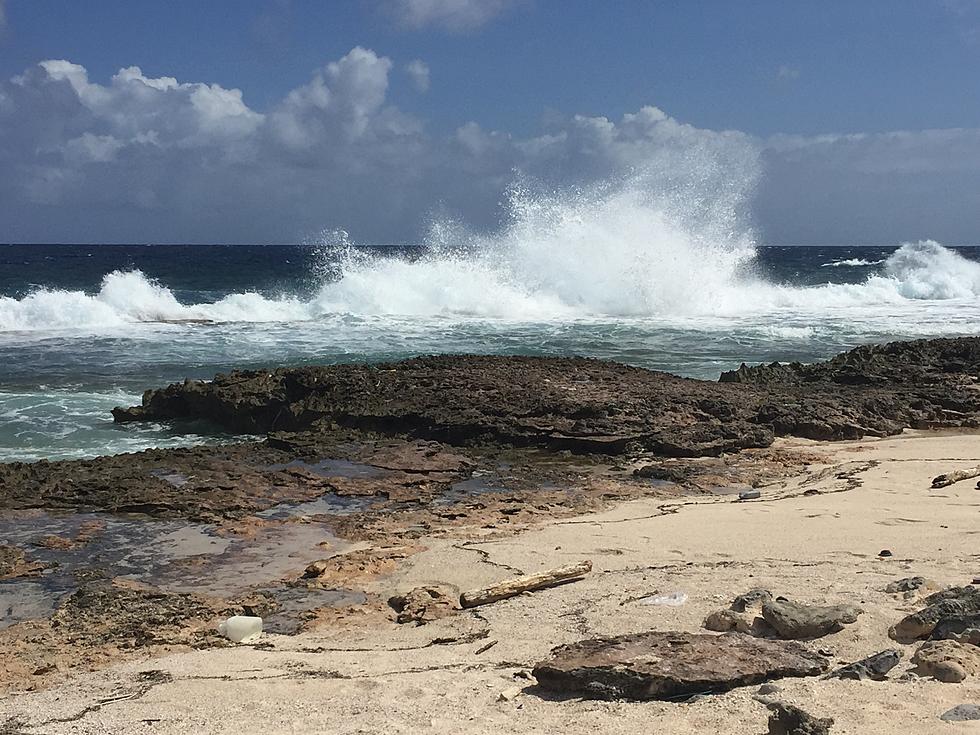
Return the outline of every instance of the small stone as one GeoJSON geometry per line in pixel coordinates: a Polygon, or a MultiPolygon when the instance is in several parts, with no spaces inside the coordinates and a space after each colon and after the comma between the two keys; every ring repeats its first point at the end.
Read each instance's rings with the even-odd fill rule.
{"type": "Polygon", "coordinates": [[[952,708],[941,715],[940,719],[946,721],[967,721],[980,720],[980,705],[976,704],[961,704],[952,708]]]}
{"type": "Polygon", "coordinates": [[[739,500],[741,501],[757,499],[761,498],[761,491],[755,489],[751,490],[743,491],[739,493],[739,500]]]}
{"type": "Polygon", "coordinates": [[[498,696],[498,701],[504,702],[511,701],[521,694],[523,690],[518,687],[512,687],[500,692],[498,696]]]}
{"type": "Polygon", "coordinates": [[[883,550],[879,551],[878,556],[883,558],[892,557],[894,553],[890,550],[886,549],[881,549],[883,550]]]}
{"type": "Polygon", "coordinates": [[[766,683],[761,685],[757,691],[758,694],[763,695],[769,695],[777,693],[781,691],[781,687],[775,684],[771,683],[766,683]]]}

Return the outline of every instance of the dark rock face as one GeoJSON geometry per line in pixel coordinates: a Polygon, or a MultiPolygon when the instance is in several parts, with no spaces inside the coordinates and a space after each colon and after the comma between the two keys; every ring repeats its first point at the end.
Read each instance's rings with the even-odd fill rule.
{"type": "Polygon", "coordinates": [[[775,434],[830,440],[894,434],[909,426],[980,426],[980,394],[970,387],[980,374],[980,338],[912,342],[859,348],[817,365],[761,366],[724,374],[720,383],[684,379],[667,374],[592,359],[476,356],[434,356],[381,365],[343,365],[235,372],[207,382],[191,381],[145,392],[142,406],[114,409],[115,421],[207,419],[233,431],[255,433],[315,432],[329,426],[442,441],[457,445],[484,443],[564,449],[582,453],[620,454],[634,448],[669,457],[699,457],[770,445],[775,434]]]}
{"type": "Polygon", "coordinates": [[[872,655],[858,661],[842,667],[830,673],[827,678],[882,681],[886,679],[888,672],[898,664],[902,657],[902,653],[895,649],[890,649],[872,655]]]}
{"type": "Polygon", "coordinates": [[[800,708],[784,702],[766,702],[767,706],[770,710],[768,735],[828,735],[834,722],[833,718],[816,718],[800,708]]]}
{"type": "Polygon", "coordinates": [[[909,642],[919,639],[929,637],[944,619],[958,619],[968,616],[980,615],[980,588],[970,586],[953,588],[931,595],[924,600],[926,607],[904,618],[889,630],[889,637],[900,642],[909,642]]]}
{"type": "Polygon", "coordinates": [[[762,617],[783,639],[800,640],[814,639],[842,630],[844,625],[856,622],[858,615],[863,611],[851,605],[821,606],[806,605],[785,600],[778,599],[765,602],[762,608],[762,617]]]}
{"type": "Polygon", "coordinates": [[[980,614],[971,615],[951,615],[940,619],[928,637],[932,640],[954,640],[963,643],[969,643],[976,646],[980,646],[980,614]]]}
{"type": "Polygon", "coordinates": [[[608,638],[587,640],[553,649],[551,658],[538,664],[532,673],[543,689],[597,699],[629,699],[636,700],[667,699],[708,692],[718,692],[784,677],[814,676],[823,673],[827,667],[825,659],[797,643],[763,640],[736,633],[719,635],[656,631],[608,638]]]}

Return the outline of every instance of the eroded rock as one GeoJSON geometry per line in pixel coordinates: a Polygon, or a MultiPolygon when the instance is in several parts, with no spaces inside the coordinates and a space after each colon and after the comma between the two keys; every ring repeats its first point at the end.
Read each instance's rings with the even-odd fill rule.
{"type": "Polygon", "coordinates": [[[941,720],[955,722],[980,720],[980,705],[976,704],[960,704],[944,712],[940,717],[941,720]]]}
{"type": "Polygon", "coordinates": [[[532,673],[544,689],[598,699],[667,699],[699,693],[725,691],[736,687],[758,684],[771,679],[819,675],[827,669],[827,661],[799,643],[758,639],[738,633],[719,635],[655,631],[608,638],[587,640],[553,649],[551,658],[538,664],[532,673]]]}
{"type": "Polygon", "coordinates": [[[980,646],[980,614],[974,615],[952,615],[941,618],[931,632],[929,637],[933,640],[953,640],[963,643],[969,643],[976,646],[980,646]]]}
{"type": "Polygon", "coordinates": [[[807,640],[817,638],[843,630],[844,625],[854,623],[863,610],[852,605],[817,606],[798,603],[781,599],[764,602],[762,609],[762,616],[775,630],[781,638],[793,640],[807,640]]]}
{"type": "Polygon", "coordinates": [[[916,665],[915,672],[923,676],[930,676],[942,682],[951,683],[958,683],[970,676],[980,675],[980,647],[949,640],[929,641],[922,644],[910,660],[916,665]]]}
{"type": "Polygon", "coordinates": [[[389,606],[397,613],[396,622],[401,623],[408,623],[413,622],[420,625],[454,614],[461,609],[459,594],[459,590],[448,585],[427,585],[415,588],[404,594],[396,595],[389,599],[389,606]]]}

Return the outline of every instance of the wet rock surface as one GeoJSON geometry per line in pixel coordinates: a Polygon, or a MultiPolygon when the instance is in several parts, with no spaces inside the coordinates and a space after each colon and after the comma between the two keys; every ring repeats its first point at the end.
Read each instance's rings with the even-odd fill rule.
{"type": "Polygon", "coordinates": [[[718,692],[784,677],[816,676],[827,669],[826,660],[798,643],[762,640],[736,633],[717,635],[656,631],[608,638],[593,639],[555,648],[551,658],[536,665],[532,673],[543,689],[587,698],[644,700],[667,699],[708,692],[718,692]]]}
{"type": "Polygon", "coordinates": [[[377,365],[343,365],[232,372],[208,382],[190,381],[146,392],[141,406],[113,410],[116,421],[206,419],[234,431],[255,433],[317,431],[338,427],[437,440],[460,446],[487,442],[619,455],[637,447],[662,456],[698,457],[769,445],[776,434],[818,439],[847,439],[894,434],[909,426],[980,426],[980,394],[971,387],[980,375],[980,337],[915,341],[859,348],[825,363],[759,366],[724,374],[718,383],[680,378],[668,374],[592,359],[477,356],[435,356],[377,365]]]}

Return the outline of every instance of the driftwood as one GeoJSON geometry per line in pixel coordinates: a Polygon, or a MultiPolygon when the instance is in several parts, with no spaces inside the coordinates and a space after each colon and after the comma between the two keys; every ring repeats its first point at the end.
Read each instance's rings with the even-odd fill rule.
{"type": "Polygon", "coordinates": [[[974,478],[980,476],[980,466],[962,470],[957,470],[939,475],[932,480],[932,488],[939,488],[948,486],[960,481],[974,478]]]}
{"type": "Polygon", "coordinates": [[[463,593],[460,597],[460,603],[463,608],[470,608],[494,602],[518,595],[524,592],[537,590],[555,586],[580,578],[592,570],[592,561],[584,561],[579,563],[535,574],[509,579],[482,589],[472,590],[463,593]]]}

